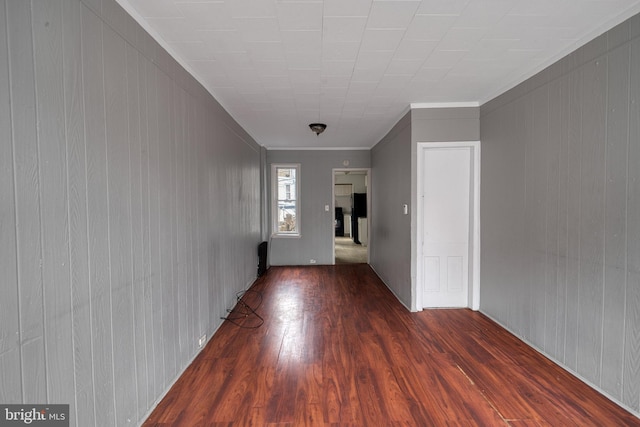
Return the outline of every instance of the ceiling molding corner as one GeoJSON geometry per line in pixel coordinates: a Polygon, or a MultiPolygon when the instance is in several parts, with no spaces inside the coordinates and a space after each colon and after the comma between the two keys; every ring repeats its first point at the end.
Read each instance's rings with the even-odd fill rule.
{"type": "Polygon", "coordinates": [[[421,109],[444,108],[460,108],[479,107],[481,102],[475,101],[470,101],[468,102],[453,102],[431,103],[411,103],[410,106],[411,109],[421,109]]]}

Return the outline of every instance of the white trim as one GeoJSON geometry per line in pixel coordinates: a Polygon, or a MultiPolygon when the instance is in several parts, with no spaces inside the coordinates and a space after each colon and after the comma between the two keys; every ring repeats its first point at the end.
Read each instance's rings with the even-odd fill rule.
{"type": "MultiPolygon", "coordinates": [[[[480,166],[481,146],[480,141],[461,141],[457,142],[417,142],[418,153],[417,160],[417,195],[418,199],[416,221],[416,232],[418,240],[418,247],[420,247],[423,226],[421,213],[423,208],[421,195],[423,178],[423,167],[421,154],[423,149],[436,148],[468,147],[471,149],[473,170],[472,172],[473,182],[473,227],[471,231],[472,245],[472,270],[470,275],[468,307],[476,311],[480,309],[480,213],[480,166]]],[[[415,253],[416,271],[416,280],[412,287],[412,291],[416,297],[416,310],[422,310],[424,305],[422,301],[423,296],[421,290],[422,272],[422,264],[419,250],[415,253]]]]}
{"type": "MultiPolygon", "coordinates": [[[[331,212],[329,212],[334,214],[331,215],[332,223],[336,224],[335,223],[335,173],[336,169],[332,169],[332,179],[331,196],[332,194],[331,201],[331,212]]],[[[335,225],[331,228],[333,232],[332,237],[332,265],[335,265],[335,248],[336,244],[335,239],[335,225]]]]}
{"type": "Polygon", "coordinates": [[[301,238],[301,205],[300,201],[301,189],[301,163],[271,163],[271,238],[301,238]],[[296,176],[295,185],[296,197],[295,201],[296,209],[296,232],[277,232],[278,225],[277,222],[278,214],[277,210],[278,192],[278,183],[276,175],[276,170],[279,168],[287,168],[296,169],[296,176]]]}
{"type": "Polygon", "coordinates": [[[270,151],[336,151],[359,150],[370,150],[372,147],[326,147],[328,146],[320,147],[289,147],[291,146],[283,147],[278,146],[276,147],[271,147],[265,146],[265,148],[270,151]]]}
{"type": "Polygon", "coordinates": [[[422,109],[445,108],[456,108],[479,107],[480,103],[477,101],[470,101],[468,102],[454,102],[432,103],[410,103],[411,109],[422,109]]]}

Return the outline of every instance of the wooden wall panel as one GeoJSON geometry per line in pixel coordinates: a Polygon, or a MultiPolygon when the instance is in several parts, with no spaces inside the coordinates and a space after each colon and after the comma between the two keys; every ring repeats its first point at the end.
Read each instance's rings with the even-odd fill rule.
{"type": "Polygon", "coordinates": [[[13,348],[5,351],[0,356],[0,382],[2,386],[0,389],[0,399],[8,404],[18,404],[22,402],[21,368],[21,359],[18,345],[13,348]]]}
{"type": "Polygon", "coordinates": [[[35,64],[35,79],[38,125],[37,130],[38,154],[43,161],[39,162],[42,252],[43,304],[46,354],[47,390],[48,401],[54,403],[66,403],[74,400],[75,388],[72,379],[74,370],[73,361],[71,292],[69,265],[69,245],[67,179],[67,148],[66,144],[63,66],[63,35],[62,2],[32,1],[32,17],[35,64]]]}
{"type": "MultiPolygon", "coordinates": [[[[519,274],[510,275],[496,257],[483,257],[482,274],[483,290],[488,282],[489,289],[481,291],[481,309],[550,357],[622,405],[640,416],[640,239],[640,190],[637,166],[640,162],[640,118],[638,105],[640,94],[640,16],[636,16],[605,34],[513,90],[481,107],[483,158],[483,179],[515,181],[524,180],[526,207],[521,215],[527,249],[513,265],[519,266],[519,274]],[[484,167],[499,162],[525,162],[524,170],[503,171],[499,176],[484,167]],[[503,147],[506,141],[523,147],[524,155],[515,150],[498,155],[495,147],[503,147]],[[502,292],[514,296],[510,304],[495,304],[502,292]],[[540,340],[540,316],[544,312],[544,341],[540,340]],[[522,122],[513,120],[514,111],[521,111],[526,116],[522,122]],[[519,314],[508,307],[525,307],[519,314]]],[[[489,235],[504,224],[512,223],[513,211],[494,208],[504,196],[501,189],[483,185],[483,254],[496,252],[497,240],[489,235]]],[[[505,250],[517,253],[518,243],[510,241],[505,250]]]]}
{"type": "Polygon", "coordinates": [[[0,58],[0,272],[4,285],[0,287],[0,301],[3,301],[3,308],[0,312],[0,382],[3,386],[0,390],[0,401],[10,403],[20,402],[22,395],[22,388],[20,376],[20,363],[19,344],[20,338],[18,286],[16,238],[16,212],[14,183],[13,145],[11,115],[8,44],[7,35],[7,23],[5,11],[6,1],[0,1],[0,58]]]}
{"type": "Polygon", "coordinates": [[[568,184],[569,178],[569,117],[570,104],[569,99],[569,79],[564,75],[560,80],[559,97],[560,108],[552,115],[560,124],[560,129],[555,130],[561,133],[557,141],[559,145],[557,153],[559,158],[558,173],[558,247],[557,294],[556,355],[557,360],[565,361],[567,330],[567,308],[570,297],[567,290],[568,264],[568,227],[569,219],[568,212],[570,192],[568,184]]]}
{"type": "Polygon", "coordinates": [[[529,141],[531,146],[530,152],[532,157],[529,171],[531,178],[528,182],[527,191],[528,201],[527,205],[530,218],[526,225],[530,230],[528,242],[531,246],[529,260],[531,264],[530,285],[530,341],[540,348],[545,348],[545,334],[546,310],[550,308],[546,297],[548,292],[546,284],[547,252],[547,223],[548,187],[547,183],[549,164],[548,152],[549,136],[548,87],[541,87],[533,92],[531,96],[531,128],[529,141]]]}
{"type": "Polygon", "coordinates": [[[172,216],[171,193],[173,172],[172,167],[172,145],[169,86],[170,80],[162,71],[157,73],[158,138],[159,168],[160,173],[159,182],[159,241],[160,247],[161,299],[164,369],[162,377],[166,386],[176,373],[175,359],[174,320],[175,316],[172,284],[173,277],[172,216]]]}
{"type": "Polygon", "coordinates": [[[103,25],[99,18],[89,9],[83,7],[82,18],[82,35],[83,85],[85,120],[87,184],[88,241],[91,303],[90,308],[95,402],[94,413],[99,414],[102,425],[115,425],[115,403],[113,361],[113,349],[110,269],[108,184],[106,154],[107,150],[105,114],[104,69],[102,48],[103,44],[103,25]]]}
{"type": "Polygon", "coordinates": [[[21,350],[21,377],[23,385],[23,393],[22,402],[46,402],[48,398],[46,384],[47,383],[46,360],[44,342],[44,338],[37,338],[22,343],[21,350]],[[29,368],[29,372],[24,371],[29,368]]]}
{"type": "Polygon", "coordinates": [[[174,257],[176,268],[175,280],[178,315],[177,319],[178,323],[179,346],[177,350],[178,360],[188,360],[188,356],[193,349],[194,335],[189,332],[187,301],[190,295],[187,277],[187,264],[186,241],[187,237],[186,222],[186,202],[188,194],[185,179],[185,149],[188,144],[185,134],[186,115],[185,110],[185,94],[175,82],[173,88],[173,102],[175,122],[174,137],[174,158],[176,166],[175,183],[175,210],[176,225],[175,229],[176,237],[176,252],[174,257]]]}
{"type": "Polygon", "coordinates": [[[13,178],[14,174],[13,155],[13,147],[11,115],[8,44],[6,28],[7,24],[5,10],[5,1],[0,1],[0,27],[4,30],[0,31],[0,244],[0,276],[6,279],[6,285],[0,288],[0,295],[3,301],[7,301],[7,309],[0,312],[0,354],[17,347],[19,325],[18,302],[18,281],[16,267],[17,263],[16,244],[15,195],[13,178]]]}
{"type": "Polygon", "coordinates": [[[31,402],[44,402],[47,398],[45,359],[43,299],[43,281],[41,269],[42,247],[40,199],[40,183],[37,135],[36,97],[34,83],[34,64],[31,11],[29,2],[20,2],[10,1],[6,3],[9,65],[11,79],[10,88],[14,171],[17,269],[18,275],[19,311],[20,332],[17,340],[22,343],[21,362],[23,400],[31,402]]]}
{"type": "MultiPolygon", "coordinates": [[[[528,333],[529,321],[529,316],[522,313],[529,313],[529,300],[520,298],[523,294],[531,292],[526,281],[516,280],[521,274],[522,269],[526,267],[529,257],[523,255],[527,252],[529,228],[525,226],[527,222],[527,203],[526,181],[523,176],[520,180],[506,181],[500,177],[507,175],[513,175],[516,170],[525,171],[530,156],[525,155],[531,144],[526,143],[514,144],[506,137],[498,145],[501,154],[498,161],[501,166],[500,173],[494,176],[493,181],[502,183],[506,188],[501,191],[507,196],[500,207],[510,212],[507,229],[495,228],[496,232],[500,231],[504,233],[498,245],[503,256],[499,258],[500,262],[507,270],[501,284],[495,287],[492,291],[494,295],[500,295],[505,287],[507,288],[506,298],[502,306],[509,307],[504,312],[505,318],[509,320],[519,332],[523,334],[528,333]],[[505,286],[505,284],[516,282],[516,286],[505,286]],[[518,161],[509,161],[515,157],[518,161]]],[[[529,104],[518,100],[509,114],[509,125],[516,129],[527,126],[529,104]]],[[[502,127],[502,118],[497,116],[493,126],[502,127]]]]}
{"type": "Polygon", "coordinates": [[[174,76],[171,67],[171,61],[168,59],[165,65],[160,64],[168,79],[165,84],[167,89],[167,103],[166,101],[169,128],[167,134],[168,152],[167,150],[170,173],[168,177],[169,193],[169,231],[168,235],[170,250],[170,273],[168,287],[169,294],[168,295],[169,300],[165,306],[165,310],[171,310],[171,327],[170,331],[172,350],[172,369],[167,379],[172,382],[176,376],[180,372],[179,361],[179,347],[180,343],[179,326],[179,289],[177,261],[177,220],[176,215],[177,209],[176,205],[177,201],[176,186],[177,163],[176,156],[176,137],[175,130],[176,126],[175,109],[174,107],[176,100],[173,96],[174,76]]]}
{"type": "Polygon", "coordinates": [[[582,84],[582,70],[577,70],[571,77],[569,84],[568,149],[567,180],[567,300],[565,324],[566,334],[564,362],[566,366],[573,370],[577,367],[579,295],[580,287],[580,242],[581,194],[580,190],[581,164],[582,115],[581,108],[583,98],[581,90],[582,84]]]}
{"type": "Polygon", "coordinates": [[[160,185],[158,116],[157,75],[159,71],[150,62],[146,62],[147,100],[148,124],[149,188],[149,283],[151,306],[151,333],[153,344],[152,354],[154,359],[154,372],[148,376],[153,382],[153,395],[159,394],[165,387],[165,367],[162,313],[162,298],[160,252],[160,228],[159,217],[160,213],[159,198],[160,185]]]}
{"type": "MultiPolygon", "coordinates": [[[[194,154],[196,152],[195,133],[194,129],[195,119],[194,114],[195,110],[191,103],[187,102],[185,108],[185,139],[186,143],[185,152],[185,185],[187,193],[185,203],[186,249],[187,264],[186,269],[186,283],[188,287],[188,292],[186,305],[188,313],[197,313],[198,304],[196,296],[197,282],[197,218],[197,169],[194,154]]],[[[199,316],[188,316],[188,326],[189,336],[200,337],[198,323],[199,316]]]]}
{"type": "Polygon", "coordinates": [[[519,324],[522,335],[531,341],[536,320],[532,311],[533,302],[532,297],[538,278],[535,272],[535,252],[536,237],[532,234],[535,229],[534,212],[535,176],[536,142],[533,137],[533,103],[531,97],[522,101],[522,119],[523,131],[520,137],[520,143],[524,145],[524,179],[523,188],[525,200],[524,221],[522,225],[524,229],[523,236],[523,268],[526,273],[515,296],[521,319],[519,324]]]}
{"type": "Polygon", "coordinates": [[[606,80],[607,63],[606,59],[597,59],[583,66],[582,92],[584,95],[581,150],[581,161],[580,252],[580,277],[578,327],[577,372],[596,384],[600,380],[602,341],[603,244],[604,230],[604,189],[606,102],[606,80]]]}
{"type": "Polygon", "coordinates": [[[148,89],[147,81],[148,75],[148,61],[140,55],[137,86],[139,95],[140,107],[140,139],[141,159],[140,166],[141,188],[141,215],[143,278],[143,295],[144,303],[142,309],[144,328],[144,344],[146,359],[145,364],[137,367],[139,371],[144,370],[147,381],[146,388],[146,399],[143,406],[148,409],[152,406],[155,389],[155,371],[156,365],[154,347],[153,299],[152,288],[151,265],[152,248],[150,244],[151,230],[150,220],[151,216],[150,208],[150,163],[151,155],[149,147],[149,115],[147,101],[148,97],[147,93],[148,89]]]}
{"type": "MultiPolygon", "coordinates": [[[[195,122],[193,115],[194,110],[190,103],[186,101],[185,108],[185,130],[184,135],[185,139],[184,156],[185,178],[185,189],[186,193],[185,200],[185,254],[186,262],[185,275],[187,288],[186,309],[188,313],[193,313],[197,312],[197,302],[195,295],[197,271],[196,252],[194,246],[195,242],[196,220],[195,216],[197,195],[196,190],[197,176],[193,154],[195,148],[193,127],[195,122]]],[[[187,316],[187,327],[189,336],[196,337],[200,337],[197,322],[197,316],[187,316]]]]}
{"type": "MultiPolygon", "coordinates": [[[[209,195],[209,184],[207,163],[205,159],[208,153],[206,135],[206,125],[196,127],[197,131],[196,140],[198,152],[205,154],[197,159],[197,168],[198,174],[197,178],[198,192],[197,210],[198,218],[197,223],[200,231],[197,236],[198,242],[197,253],[198,251],[198,284],[209,283],[209,249],[210,231],[205,225],[209,220],[209,199],[200,195],[209,195]]],[[[199,285],[198,311],[200,315],[199,329],[202,333],[213,320],[213,315],[211,311],[211,305],[208,292],[209,286],[205,287],[199,285]]],[[[202,123],[204,118],[204,111],[199,109],[195,112],[199,122],[202,123]]],[[[205,119],[204,123],[209,123],[205,119]]]]}
{"type": "Polygon", "coordinates": [[[624,306],[626,286],[626,232],[627,210],[626,205],[628,136],[629,122],[629,76],[630,52],[628,44],[611,52],[607,73],[607,85],[608,89],[607,104],[605,178],[604,225],[604,261],[603,316],[604,320],[602,342],[602,387],[608,393],[618,399],[622,397],[622,370],[624,355],[624,311],[619,309],[624,306]]]}
{"type": "Polygon", "coordinates": [[[135,343],[133,325],[132,286],[132,266],[130,204],[129,150],[128,132],[126,60],[125,41],[108,27],[103,26],[104,81],[105,99],[105,117],[107,148],[106,156],[108,187],[109,240],[111,317],[113,335],[114,383],[115,390],[131,390],[132,394],[115,393],[116,425],[124,425],[128,420],[136,418],[136,402],[135,343]]]}
{"type": "Polygon", "coordinates": [[[135,362],[138,416],[144,414],[148,409],[146,356],[144,279],[143,244],[143,234],[142,205],[143,198],[141,179],[141,164],[143,155],[140,134],[140,106],[138,84],[138,68],[139,54],[128,43],[126,47],[126,67],[128,127],[128,133],[130,201],[131,230],[132,272],[131,296],[133,312],[135,362]]]}
{"type": "Polygon", "coordinates": [[[177,350],[177,363],[178,371],[182,371],[184,367],[180,362],[197,348],[195,335],[189,328],[190,320],[187,307],[190,294],[190,284],[187,277],[190,266],[187,251],[187,241],[188,237],[187,224],[187,204],[189,197],[187,182],[186,157],[189,144],[186,133],[187,120],[186,111],[187,94],[183,89],[184,79],[176,64],[176,75],[173,86],[175,127],[174,132],[174,156],[176,164],[175,185],[175,252],[174,261],[176,265],[175,284],[175,295],[178,300],[177,313],[177,328],[179,339],[177,350]]]}
{"type": "Polygon", "coordinates": [[[559,264],[558,242],[559,238],[559,222],[558,213],[560,201],[559,197],[560,189],[560,156],[562,144],[562,80],[556,80],[550,84],[548,94],[548,129],[546,186],[547,200],[545,218],[546,225],[545,238],[546,242],[545,253],[545,319],[544,348],[547,353],[557,357],[558,353],[558,342],[557,338],[560,321],[558,307],[563,304],[564,298],[560,296],[563,287],[558,284],[559,264]]]}
{"type": "Polygon", "coordinates": [[[64,0],[63,5],[63,36],[65,119],[65,125],[67,144],[67,181],[69,232],[69,260],[70,278],[73,312],[73,354],[75,381],[75,396],[74,419],[77,426],[94,426],[94,416],[95,399],[94,390],[91,318],[91,298],[88,245],[87,190],[85,123],[83,95],[81,25],[82,5],[74,0],[64,0]]]}
{"type": "Polygon", "coordinates": [[[183,285],[181,266],[180,240],[181,212],[180,200],[183,196],[180,187],[181,165],[181,151],[178,145],[182,143],[180,117],[180,92],[177,87],[176,75],[168,74],[172,79],[168,89],[169,98],[173,101],[170,105],[171,141],[171,150],[170,154],[172,175],[171,180],[171,218],[172,278],[172,289],[174,301],[173,307],[174,319],[175,348],[176,370],[180,370],[179,362],[185,337],[182,332],[182,319],[185,289],[180,290],[183,285]]]}

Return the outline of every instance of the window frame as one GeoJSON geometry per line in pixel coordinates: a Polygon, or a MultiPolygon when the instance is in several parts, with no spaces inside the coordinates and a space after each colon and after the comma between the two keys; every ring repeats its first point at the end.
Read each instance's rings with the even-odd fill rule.
{"type": "Polygon", "coordinates": [[[271,165],[271,214],[272,218],[271,222],[272,232],[270,236],[280,238],[297,238],[301,237],[301,207],[300,203],[301,187],[300,173],[301,169],[300,163],[275,163],[271,165]],[[277,174],[279,169],[294,169],[296,177],[295,178],[295,199],[296,231],[279,231],[278,210],[278,178],[277,174]]]}

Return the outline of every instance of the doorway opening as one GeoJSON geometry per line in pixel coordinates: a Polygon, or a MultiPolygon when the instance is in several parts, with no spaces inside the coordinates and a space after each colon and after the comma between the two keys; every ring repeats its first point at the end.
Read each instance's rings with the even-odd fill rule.
{"type": "Polygon", "coordinates": [[[370,203],[369,197],[370,191],[369,169],[333,169],[333,202],[335,214],[334,218],[333,253],[334,264],[369,263],[369,255],[370,203]]]}

